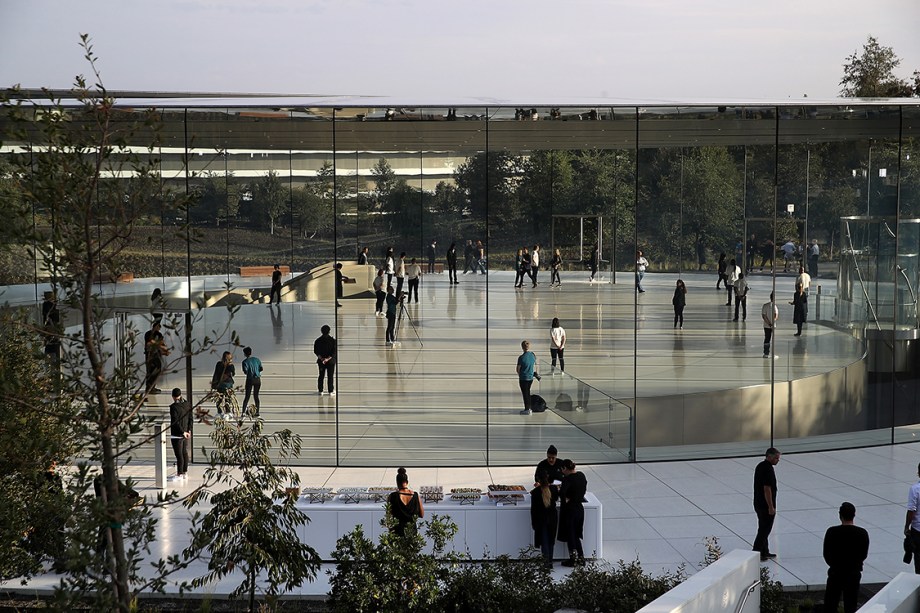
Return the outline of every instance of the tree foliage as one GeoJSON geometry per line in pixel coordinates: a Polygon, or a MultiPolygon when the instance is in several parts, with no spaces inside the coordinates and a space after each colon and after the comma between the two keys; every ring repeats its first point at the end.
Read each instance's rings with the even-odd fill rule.
{"type": "Polygon", "coordinates": [[[209,465],[204,474],[206,487],[188,498],[185,505],[192,507],[202,500],[209,500],[212,506],[207,513],[194,519],[191,544],[184,554],[191,559],[204,552],[208,553],[208,572],[191,583],[196,587],[204,587],[231,574],[237,569],[242,572],[242,580],[231,593],[231,597],[247,596],[249,612],[255,611],[256,592],[260,589],[260,579],[264,579],[265,593],[271,600],[284,591],[289,591],[314,578],[319,567],[319,557],[314,549],[299,540],[300,527],[310,521],[296,505],[296,497],[286,494],[285,487],[300,485],[297,472],[276,463],[288,461],[300,453],[301,439],[286,428],[269,436],[264,434],[264,423],[260,418],[253,421],[226,419],[217,421],[211,435],[215,450],[207,454],[209,465]],[[278,461],[271,458],[273,451],[279,455],[278,461]]]}
{"type": "Polygon", "coordinates": [[[880,44],[875,37],[870,35],[862,48],[862,53],[855,52],[848,56],[843,66],[844,73],[840,83],[841,87],[840,94],[845,97],[908,97],[920,95],[917,85],[920,80],[920,70],[913,73],[913,83],[896,76],[893,71],[900,65],[901,61],[892,48],[880,44]]]}

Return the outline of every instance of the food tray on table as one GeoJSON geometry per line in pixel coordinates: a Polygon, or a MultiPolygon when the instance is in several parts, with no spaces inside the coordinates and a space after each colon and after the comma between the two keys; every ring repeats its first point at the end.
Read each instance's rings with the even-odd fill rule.
{"type": "Polygon", "coordinates": [[[427,503],[436,503],[444,499],[443,486],[421,486],[418,492],[423,501],[427,503]]]}
{"type": "Polygon", "coordinates": [[[391,487],[374,486],[367,488],[365,495],[365,499],[375,502],[381,502],[387,499],[390,493],[396,490],[391,487]]]}
{"type": "Polygon", "coordinates": [[[489,499],[497,504],[516,504],[524,501],[524,495],[527,491],[525,487],[521,485],[489,484],[488,489],[489,499]]]}
{"type": "Polygon", "coordinates": [[[470,505],[479,501],[482,495],[482,492],[480,488],[452,488],[450,497],[452,501],[456,501],[463,505],[470,505]]]}
{"type": "Polygon", "coordinates": [[[334,499],[335,495],[331,488],[325,487],[310,487],[308,488],[302,488],[300,492],[301,498],[309,503],[307,504],[322,503],[334,499]]]}
{"type": "Polygon", "coordinates": [[[339,500],[345,504],[354,503],[358,503],[362,500],[366,499],[368,487],[364,486],[357,487],[344,487],[338,488],[338,492],[339,500]]]}

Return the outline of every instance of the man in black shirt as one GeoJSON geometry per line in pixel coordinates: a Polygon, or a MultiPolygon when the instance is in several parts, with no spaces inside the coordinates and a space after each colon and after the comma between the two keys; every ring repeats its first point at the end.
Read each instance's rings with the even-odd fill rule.
{"type": "Polygon", "coordinates": [[[758,518],[758,530],[753,545],[753,550],[760,552],[762,561],[775,558],[776,554],[770,553],[768,539],[774,523],[776,511],[776,499],[777,485],[774,468],[779,461],[781,453],[776,449],[772,447],[765,452],[765,459],[758,464],[755,470],[754,479],[753,505],[758,518]]]}
{"type": "Polygon", "coordinates": [[[335,284],[336,306],[337,308],[342,306],[338,299],[343,298],[343,283],[352,281],[352,279],[345,276],[342,272],[343,265],[340,263],[336,263],[334,273],[335,271],[335,284]]]}
{"type": "Polygon", "coordinates": [[[181,388],[173,388],[172,393],[173,401],[169,408],[170,416],[170,439],[177,461],[177,479],[187,478],[189,448],[192,425],[192,413],[188,402],[182,398],[181,388]]]}
{"type": "Polygon", "coordinates": [[[839,509],[840,525],[830,527],[826,533],[823,546],[823,556],[829,567],[824,602],[824,611],[836,611],[842,594],[845,613],[854,613],[857,609],[857,599],[864,562],[868,555],[869,541],[868,531],[854,524],[856,509],[851,502],[843,502],[839,509]]]}
{"type": "Polygon", "coordinates": [[[557,450],[555,446],[550,445],[546,452],[547,457],[538,464],[535,471],[535,485],[539,483],[539,476],[541,472],[545,472],[548,476],[551,483],[558,481],[562,481],[563,476],[562,467],[562,463],[557,461],[557,450]]]}
{"type": "Polygon", "coordinates": [[[273,268],[269,304],[270,306],[274,300],[275,304],[280,304],[281,300],[282,278],[282,273],[278,264],[275,264],[273,268]]]}
{"type": "Polygon", "coordinates": [[[319,371],[318,378],[318,395],[323,395],[323,380],[325,375],[328,381],[328,392],[330,396],[335,396],[334,378],[336,359],[336,339],[330,336],[330,327],[324,324],[321,329],[321,336],[316,339],[314,343],[314,352],[317,357],[317,363],[319,371]]]}
{"type": "Polygon", "coordinates": [[[575,463],[569,459],[564,459],[562,463],[562,471],[564,476],[559,495],[561,503],[560,508],[559,531],[558,540],[567,543],[569,551],[570,559],[562,562],[563,566],[571,567],[585,563],[581,540],[583,536],[584,516],[584,510],[583,503],[587,488],[587,480],[583,473],[577,472],[575,463]]]}

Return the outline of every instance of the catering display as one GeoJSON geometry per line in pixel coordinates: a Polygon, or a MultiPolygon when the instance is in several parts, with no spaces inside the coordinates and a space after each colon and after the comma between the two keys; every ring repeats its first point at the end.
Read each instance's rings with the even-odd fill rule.
{"type": "Polygon", "coordinates": [[[377,503],[385,501],[388,498],[389,494],[397,489],[393,487],[376,486],[367,488],[365,499],[377,503]]]}
{"type": "Polygon", "coordinates": [[[338,488],[338,499],[345,504],[358,503],[366,499],[368,488],[367,486],[350,486],[348,487],[342,487],[338,488]]]}
{"type": "Polygon", "coordinates": [[[470,505],[479,501],[482,495],[482,490],[479,488],[451,488],[450,500],[458,502],[462,505],[470,505]]]}
{"type": "Polygon", "coordinates": [[[325,487],[310,487],[308,488],[301,488],[300,493],[300,498],[307,501],[308,504],[323,503],[334,498],[335,494],[331,488],[325,487]]]}
{"type": "Polygon", "coordinates": [[[489,484],[488,489],[488,495],[489,499],[499,505],[516,504],[523,501],[525,497],[524,495],[527,491],[525,487],[521,485],[489,484]]]}
{"type": "Polygon", "coordinates": [[[437,503],[444,499],[443,486],[421,486],[418,491],[418,492],[424,503],[437,503]]]}

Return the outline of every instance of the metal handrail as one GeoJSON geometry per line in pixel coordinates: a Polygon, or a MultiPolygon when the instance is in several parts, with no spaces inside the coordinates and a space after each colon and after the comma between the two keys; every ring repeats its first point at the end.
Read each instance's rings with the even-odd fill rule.
{"type": "Polygon", "coordinates": [[[750,593],[751,595],[757,586],[761,585],[761,581],[758,579],[749,586],[745,591],[741,600],[735,610],[735,613],[740,613],[742,612],[750,593]]]}

